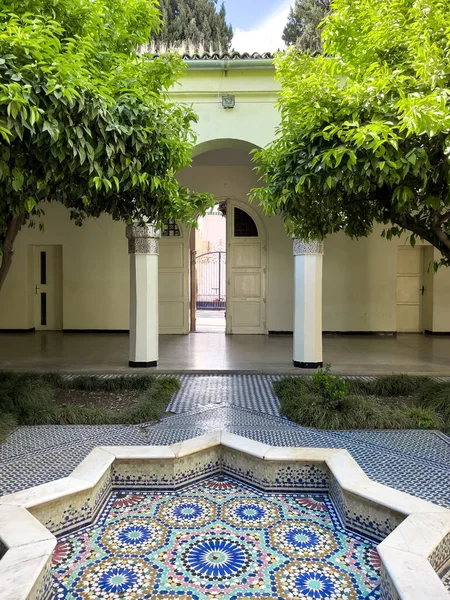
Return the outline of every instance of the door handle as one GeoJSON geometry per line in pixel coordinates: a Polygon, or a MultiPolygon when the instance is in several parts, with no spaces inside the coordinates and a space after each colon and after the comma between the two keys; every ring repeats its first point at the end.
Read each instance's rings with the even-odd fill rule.
{"type": "Polygon", "coordinates": [[[420,289],[422,296],[424,295],[425,287],[423,284],[422,287],[420,289]]]}
{"type": "Polygon", "coordinates": [[[39,294],[40,290],[40,286],[39,285],[35,285],[35,294],[39,294]]]}

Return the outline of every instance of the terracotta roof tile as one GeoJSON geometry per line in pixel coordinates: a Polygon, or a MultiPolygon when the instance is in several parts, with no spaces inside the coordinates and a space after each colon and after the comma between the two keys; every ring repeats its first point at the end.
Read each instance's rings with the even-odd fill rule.
{"type": "Polygon", "coordinates": [[[273,59],[274,54],[269,52],[261,53],[256,52],[252,53],[244,52],[245,53],[233,52],[214,53],[208,52],[203,52],[201,53],[184,53],[182,56],[183,60],[187,61],[204,60],[212,60],[210,61],[219,60],[250,60],[273,59]]]}

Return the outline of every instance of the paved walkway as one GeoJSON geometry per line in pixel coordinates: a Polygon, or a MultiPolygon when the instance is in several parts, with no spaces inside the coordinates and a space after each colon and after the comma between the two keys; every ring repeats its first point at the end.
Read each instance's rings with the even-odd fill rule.
{"type": "MultiPolygon", "coordinates": [[[[195,333],[188,335],[160,336],[160,360],[156,372],[222,373],[227,372],[274,373],[302,373],[306,372],[292,367],[292,336],[277,335],[273,336],[236,335],[228,336],[218,333],[195,333]]],[[[128,365],[128,334],[37,332],[25,334],[0,333],[0,369],[100,372],[130,372],[128,365]]],[[[397,372],[423,374],[450,375],[450,336],[427,336],[412,334],[403,334],[396,337],[364,336],[350,336],[324,337],[324,362],[331,365],[334,372],[344,374],[383,374],[397,372]]]]}
{"type": "Polygon", "coordinates": [[[182,386],[173,399],[168,409],[178,414],[164,419],[158,424],[135,426],[54,426],[22,427],[12,434],[0,449],[0,494],[12,492],[68,475],[83,458],[97,445],[118,445],[171,444],[216,429],[224,429],[237,434],[274,445],[346,448],[372,479],[450,508],[450,439],[439,432],[421,431],[358,431],[344,432],[320,431],[301,427],[279,416],[279,403],[272,390],[272,382],[277,376],[253,375],[182,375],[181,380],[182,386]]]}

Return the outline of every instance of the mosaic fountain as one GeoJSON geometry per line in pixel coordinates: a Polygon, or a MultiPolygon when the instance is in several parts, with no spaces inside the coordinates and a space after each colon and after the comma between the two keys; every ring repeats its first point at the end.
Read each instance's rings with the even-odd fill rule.
{"type": "Polygon", "coordinates": [[[90,599],[120,599],[237,600],[241,598],[359,600],[444,600],[450,596],[440,577],[450,558],[450,510],[370,481],[346,450],[273,447],[220,430],[170,446],[98,447],[68,477],[0,498],[0,535],[2,555],[0,562],[0,599],[5,600],[90,599]]]}

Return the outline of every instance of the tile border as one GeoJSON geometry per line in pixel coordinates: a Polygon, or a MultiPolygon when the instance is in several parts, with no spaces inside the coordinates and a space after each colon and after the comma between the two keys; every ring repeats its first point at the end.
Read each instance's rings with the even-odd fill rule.
{"type": "Polygon", "coordinates": [[[111,489],[126,486],[126,472],[136,472],[135,485],[175,489],[226,469],[227,462],[236,465],[241,480],[267,490],[301,491],[301,485],[314,485],[314,478],[322,477],[321,484],[326,486],[345,527],[363,535],[373,530],[382,563],[382,600],[421,600],[426,596],[435,600],[449,599],[449,594],[436,572],[450,557],[450,510],[370,480],[347,451],[331,448],[291,447],[275,447],[221,430],[214,430],[209,433],[168,446],[98,446],[67,477],[5,496],[0,498],[0,543],[7,550],[0,561],[0,597],[4,600],[48,600],[51,589],[48,585],[51,557],[58,536],[67,533],[63,527],[75,529],[88,522],[94,522],[111,489]],[[122,473],[115,482],[113,477],[114,469],[122,473]],[[302,481],[305,472],[310,479],[302,481]]]}

